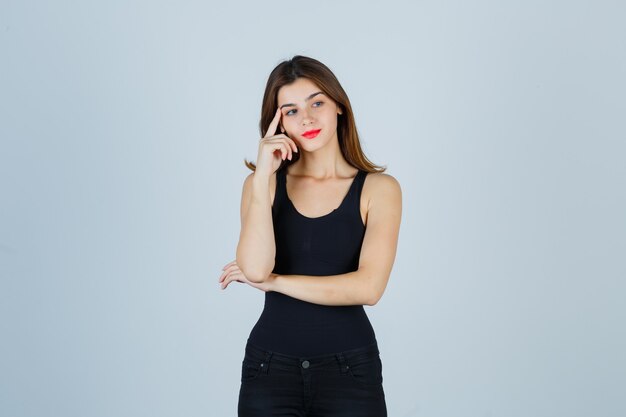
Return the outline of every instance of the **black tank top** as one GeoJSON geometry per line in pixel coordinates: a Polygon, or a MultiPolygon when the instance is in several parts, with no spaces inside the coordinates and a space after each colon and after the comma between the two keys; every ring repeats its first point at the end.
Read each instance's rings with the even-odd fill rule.
{"type": "MultiPolygon", "coordinates": [[[[276,250],[274,273],[286,275],[293,274],[323,276],[348,273],[358,269],[360,252],[365,231],[360,212],[360,196],[367,172],[359,170],[340,206],[329,214],[314,218],[307,217],[298,212],[288,197],[286,189],[286,164],[276,172],[276,189],[272,211],[276,250]]],[[[263,312],[250,333],[249,342],[265,349],[294,356],[312,356],[338,352],[371,344],[376,341],[374,331],[362,305],[340,306],[328,306],[306,302],[278,292],[266,292],[263,312]]]]}

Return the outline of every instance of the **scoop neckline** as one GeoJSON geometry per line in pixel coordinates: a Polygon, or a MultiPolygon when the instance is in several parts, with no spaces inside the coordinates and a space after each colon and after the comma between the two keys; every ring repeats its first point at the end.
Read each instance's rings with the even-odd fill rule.
{"type": "Polygon", "coordinates": [[[285,166],[283,170],[283,184],[285,196],[293,210],[296,213],[301,217],[308,220],[316,220],[323,219],[332,215],[340,210],[344,205],[353,188],[357,178],[362,171],[359,169],[354,177],[353,177],[347,192],[344,196],[339,206],[328,213],[317,217],[312,217],[306,216],[298,211],[293,202],[290,198],[288,194],[287,187],[287,167],[285,166]]]}

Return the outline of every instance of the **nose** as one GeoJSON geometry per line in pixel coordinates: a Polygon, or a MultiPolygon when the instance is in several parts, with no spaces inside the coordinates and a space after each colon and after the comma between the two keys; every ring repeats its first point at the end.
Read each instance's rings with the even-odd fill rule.
{"type": "Polygon", "coordinates": [[[308,110],[304,112],[303,111],[302,125],[305,126],[306,126],[312,123],[313,122],[313,118],[309,115],[308,110]]]}

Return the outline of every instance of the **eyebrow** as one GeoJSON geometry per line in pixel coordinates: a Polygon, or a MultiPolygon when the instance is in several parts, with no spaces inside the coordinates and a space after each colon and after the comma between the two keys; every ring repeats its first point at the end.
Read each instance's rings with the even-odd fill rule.
{"type": "MultiPolygon", "coordinates": [[[[305,101],[307,101],[319,94],[325,94],[321,91],[320,91],[313,93],[306,98],[305,101]]],[[[287,103],[280,106],[280,110],[281,109],[284,107],[292,106],[296,106],[295,104],[291,103],[287,103]]]]}

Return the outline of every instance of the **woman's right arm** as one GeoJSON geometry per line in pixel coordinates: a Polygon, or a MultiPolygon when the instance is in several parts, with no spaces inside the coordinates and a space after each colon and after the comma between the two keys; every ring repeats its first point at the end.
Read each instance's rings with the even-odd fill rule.
{"type": "Polygon", "coordinates": [[[247,176],[243,186],[241,204],[241,229],[236,254],[236,263],[243,274],[251,281],[257,283],[263,282],[270,274],[274,268],[276,250],[275,245],[271,205],[270,194],[270,180],[284,159],[292,159],[292,152],[298,152],[296,144],[292,139],[283,134],[275,135],[281,116],[279,107],[264,137],[260,140],[256,167],[255,172],[247,176]]]}
{"type": "Polygon", "coordinates": [[[273,271],[276,253],[271,209],[270,186],[268,177],[252,173],[246,177],[243,187],[241,202],[241,229],[236,254],[236,261],[239,268],[249,280],[257,283],[262,282],[273,271]]]}

